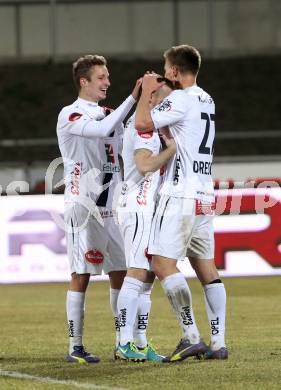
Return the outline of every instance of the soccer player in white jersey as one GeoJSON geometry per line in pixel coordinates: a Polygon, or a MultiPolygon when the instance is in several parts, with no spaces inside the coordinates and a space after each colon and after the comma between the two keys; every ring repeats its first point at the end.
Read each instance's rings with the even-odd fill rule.
{"type": "MultiPolygon", "coordinates": [[[[120,334],[120,344],[116,352],[116,357],[123,360],[147,361],[162,361],[163,356],[159,355],[151,342],[147,343],[146,332],[151,305],[151,293],[155,275],[151,270],[151,257],[147,253],[150,229],[160,180],[160,170],[176,152],[176,146],[175,141],[164,134],[162,136],[166,144],[166,148],[160,152],[160,140],[157,130],[146,133],[136,132],[134,124],[135,114],[128,121],[125,129],[122,154],[124,165],[124,182],[118,202],[117,213],[125,245],[125,253],[128,270],[119,295],[117,304],[119,316],[120,334]]],[[[151,99],[151,107],[155,105],[171,92],[171,87],[164,85],[154,93],[151,99]]]]}
{"type": "Polygon", "coordinates": [[[224,340],[225,324],[226,292],[223,284],[219,277],[214,260],[214,236],[212,223],[214,211],[214,192],[211,174],[213,147],[215,132],[215,106],[211,96],[196,84],[196,78],[199,71],[201,60],[199,52],[192,46],[183,45],[170,48],[165,53],[165,77],[181,85],[182,90],[175,90],[158,106],[151,111],[149,105],[149,95],[159,87],[156,74],[145,75],[142,84],[143,91],[136,110],[136,130],[146,131],[167,125],[177,144],[177,153],[168,163],[160,200],[153,220],[149,245],[149,253],[153,255],[153,270],[160,280],[164,290],[176,314],[183,332],[183,337],[173,353],[164,361],[179,361],[193,355],[205,354],[206,358],[217,359],[226,359],[228,355],[224,340]],[[183,259],[186,254],[204,288],[206,306],[211,333],[211,341],[209,349],[201,340],[192,309],[191,293],[184,277],[176,267],[176,260],[183,259]]]}
{"type": "Polygon", "coordinates": [[[102,270],[109,275],[110,283],[110,303],[116,322],[116,332],[118,336],[117,299],[126,271],[126,265],[122,237],[118,228],[114,222],[112,210],[112,198],[115,185],[121,180],[120,168],[118,161],[118,149],[121,144],[120,136],[123,130],[122,122],[136,101],[138,95],[141,82],[138,81],[131,95],[113,112],[97,104],[105,98],[110,85],[109,76],[105,58],[97,55],[87,55],[78,59],[73,65],[73,78],[78,91],[79,97],[74,103],[62,109],[58,118],[57,131],[59,146],[64,162],[65,190],[65,224],[67,232],[67,249],[70,262],[71,276],[70,286],[67,295],[66,305],[69,333],[69,353],[65,358],[71,362],[84,362],[93,363],[98,362],[99,358],[87,352],[83,345],[83,331],[85,294],[89,281],[90,275],[101,274],[102,270]]]}

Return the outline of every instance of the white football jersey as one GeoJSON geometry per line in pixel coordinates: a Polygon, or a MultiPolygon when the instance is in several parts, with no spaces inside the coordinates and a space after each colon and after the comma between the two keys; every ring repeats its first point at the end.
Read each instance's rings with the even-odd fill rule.
{"type": "Polygon", "coordinates": [[[145,177],[140,174],[137,169],[134,158],[135,152],[140,149],[145,149],[149,150],[154,154],[158,154],[160,150],[160,139],[156,130],[148,133],[144,133],[138,132],[135,128],[135,113],[127,122],[125,129],[123,140],[123,146],[122,155],[124,166],[124,182],[121,190],[121,194],[118,201],[118,205],[126,208],[126,211],[140,212],[144,212],[152,213],[154,209],[158,189],[160,181],[160,172],[159,170],[153,173],[149,173],[145,177]]]}
{"type": "Polygon", "coordinates": [[[212,170],[213,148],[215,133],[215,105],[213,99],[202,89],[196,85],[182,90],[175,90],[150,112],[155,128],[159,128],[168,126],[177,144],[177,154],[168,162],[161,193],[177,197],[196,198],[208,201],[213,201],[214,193],[213,182],[211,174],[212,170]]]}
{"type": "Polygon", "coordinates": [[[118,159],[118,153],[121,153],[123,128],[121,119],[109,136],[104,138],[87,135],[83,137],[83,129],[87,123],[89,126],[96,121],[102,120],[110,111],[110,110],[95,103],[78,98],[74,103],[63,108],[58,117],[57,132],[59,146],[64,162],[65,194],[65,202],[85,202],[85,197],[95,202],[97,206],[104,207],[111,209],[112,201],[112,197],[115,185],[121,180],[121,174],[118,159]]]}

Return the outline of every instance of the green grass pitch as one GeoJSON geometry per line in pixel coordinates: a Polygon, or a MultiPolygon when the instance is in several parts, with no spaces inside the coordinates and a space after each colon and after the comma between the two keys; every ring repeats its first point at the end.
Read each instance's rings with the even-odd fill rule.
{"type": "MultiPolygon", "coordinates": [[[[67,363],[62,359],[67,350],[67,335],[65,315],[65,296],[67,284],[0,285],[0,374],[0,390],[18,389],[67,390],[77,388],[86,388],[107,389],[118,388],[134,390],[141,389],[244,389],[281,389],[281,277],[275,277],[239,278],[229,278],[224,280],[228,296],[227,319],[227,343],[230,354],[228,361],[200,361],[191,359],[175,364],[114,362],[112,356],[114,344],[113,322],[108,301],[108,282],[93,283],[89,288],[86,301],[85,344],[88,350],[101,356],[102,363],[93,365],[67,363]],[[39,377],[41,381],[3,376],[3,371],[10,371],[39,377]],[[44,383],[46,377],[58,380],[57,382],[44,383]],[[62,381],[76,381],[71,383],[62,381]]],[[[150,321],[149,334],[162,354],[167,354],[173,350],[181,336],[180,330],[160,285],[157,281],[153,293],[153,303],[150,321]]],[[[205,341],[210,342],[202,291],[198,281],[191,279],[189,283],[193,293],[193,303],[198,326],[205,341]]]]}

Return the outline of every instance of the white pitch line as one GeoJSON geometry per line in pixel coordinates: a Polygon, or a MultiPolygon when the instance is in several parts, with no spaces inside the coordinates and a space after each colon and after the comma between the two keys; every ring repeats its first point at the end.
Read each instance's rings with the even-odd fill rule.
{"type": "Polygon", "coordinates": [[[45,383],[49,384],[66,385],[72,386],[78,388],[89,389],[110,390],[128,390],[124,388],[111,387],[100,385],[88,383],[83,383],[70,380],[61,380],[48,377],[44,377],[36,376],[31,375],[13,371],[8,371],[0,369],[0,376],[21,379],[31,380],[45,383]]]}

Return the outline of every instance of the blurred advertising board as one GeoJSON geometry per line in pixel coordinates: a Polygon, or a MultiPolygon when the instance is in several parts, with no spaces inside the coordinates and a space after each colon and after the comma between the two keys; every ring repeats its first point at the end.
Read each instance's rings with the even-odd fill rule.
{"type": "MultiPolygon", "coordinates": [[[[66,248],[65,234],[58,220],[62,221],[64,206],[63,195],[21,195],[17,196],[0,196],[0,283],[50,282],[63,281],[68,281],[70,276],[66,248]]],[[[214,219],[214,226],[216,243],[215,256],[217,266],[221,276],[281,275],[281,188],[261,189],[248,189],[220,190],[216,191],[216,215],[214,219]]],[[[188,276],[195,276],[187,260],[178,263],[179,268],[188,276]]],[[[107,277],[103,276],[94,279],[104,279],[107,277]]]]}

